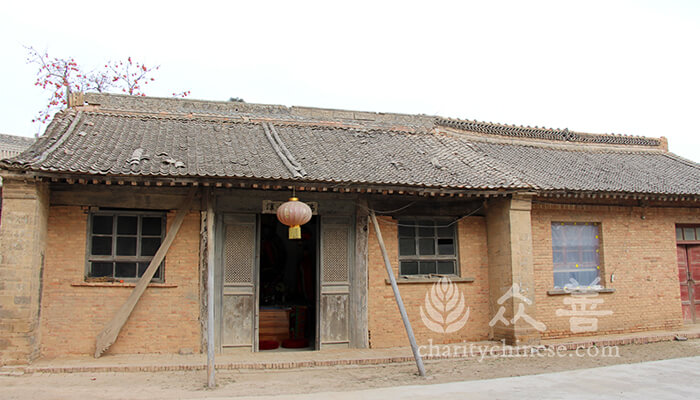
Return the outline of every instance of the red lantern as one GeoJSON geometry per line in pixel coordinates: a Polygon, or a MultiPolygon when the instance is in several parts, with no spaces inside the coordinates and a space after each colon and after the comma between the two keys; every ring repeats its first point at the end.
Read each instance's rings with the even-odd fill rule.
{"type": "Polygon", "coordinates": [[[312,210],[307,204],[300,202],[298,198],[292,196],[289,201],[282,204],[277,211],[277,217],[279,221],[285,225],[289,226],[289,239],[301,239],[301,231],[300,226],[308,222],[312,216],[312,210]]]}

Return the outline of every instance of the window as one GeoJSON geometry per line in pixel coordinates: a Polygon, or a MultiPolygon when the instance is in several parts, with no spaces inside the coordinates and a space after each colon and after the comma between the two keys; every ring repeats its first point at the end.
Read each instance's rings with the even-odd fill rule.
{"type": "Polygon", "coordinates": [[[676,228],[676,237],[677,241],[700,241],[700,226],[694,225],[677,225],[676,228]]]}
{"type": "Polygon", "coordinates": [[[455,226],[454,221],[448,220],[422,219],[400,219],[398,228],[399,238],[399,249],[400,275],[457,274],[457,256],[455,226]]]}
{"type": "Polygon", "coordinates": [[[598,223],[559,223],[552,223],[552,239],[554,284],[555,288],[600,287],[600,236],[598,223]]]}
{"type": "MultiPolygon", "coordinates": [[[[117,279],[136,279],[142,276],[159,247],[163,239],[165,230],[165,213],[113,211],[99,211],[91,213],[88,229],[89,240],[88,245],[87,276],[92,278],[105,277],[117,279]]],[[[153,279],[155,281],[163,281],[163,264],[161,264],[153,279]]]]}

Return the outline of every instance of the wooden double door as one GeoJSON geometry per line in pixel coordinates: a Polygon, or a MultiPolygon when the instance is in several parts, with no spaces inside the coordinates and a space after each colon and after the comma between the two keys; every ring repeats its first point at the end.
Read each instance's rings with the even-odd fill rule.
{"type": "MultiPolygon", "coordinates": [[[[238,350],[257,351],[259,346],[260,262],[261,235],[260,214],[222,214],[217,221],[217,262],[215,298],[216,345],[222,353],[238,350]]],[[[354,219],[350,216],[320,216],[318,241],[316,305],[316,331],[314,348],[348,347],[350,343],[350,278],[354,262],[354,219]]]]}
{"type": "Polygon", "coordinates": [[[683,317],[686,322],[692,323],[696,323],[700,322],[700,244],[677,244],[678,272],[683,317]]]}

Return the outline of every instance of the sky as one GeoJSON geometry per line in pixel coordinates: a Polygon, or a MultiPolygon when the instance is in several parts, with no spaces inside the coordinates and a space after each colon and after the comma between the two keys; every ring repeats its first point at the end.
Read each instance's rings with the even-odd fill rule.
{"type": "Polygon", "coordinates": [[[0,16],[0,53],[3,59],[0,87],[0,132],[28,136],[42,132],[45,126],[30,122],[46,102],[48,94],[33,86],[38,67],[26,63],[26,45],[59,57],[73,57],[87,71],[110,60],[135,59],[160,68],[146,94],[169,97],[173,92],[191,91],[190,99],[220,100],[239,97],[248,102],[432,115],[511,124],[563,128],[581,132],[626,134],[668,138],[671,151],[700,163],[700,128],[695,119],[700,115],[700,1],[561,1],[379,1],[196,1],[110,1],[38,1],[6,3],[0,16]]]}

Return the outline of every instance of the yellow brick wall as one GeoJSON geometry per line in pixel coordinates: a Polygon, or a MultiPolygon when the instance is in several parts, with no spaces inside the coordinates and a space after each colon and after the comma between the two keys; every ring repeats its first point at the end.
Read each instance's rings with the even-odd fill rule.
{"type": "MultiPolygon", "coordinates": [[[[455,283],[465,297],[466,304],[470,309],[470,315],[465,327],[453,333],[435,333],[428,329],[421,320],[420,307],[424,305],[426,293],[431,289],[432,283],[408,284],[400,284],[399,288],[419,345],[428,344],[428,340],[432,339],[434,343],[451,343],[482,340],[488,338],[489,328],[488,266],[485,219],[481,217],[468,217],[461,220],[457,225],[459,252],[460,273],[462,277],[473,277],[476,281],[469,283],[455,283]]],[[[387,274],[374,229],[370,223],[368,246],[368,309],[370,344],[371,348],[381,348],[408,345],[408,341],[391,287],[385,281],[387,274]]],[[[396,220],[386,217],[378,217],[379,224],[395,276],[398,277],[398,238],[396,220]]]]}
{"type": "MultiPolygon", "coordinates": [[[[49,212],[48,232],[41,314],[41,352],[44,357],[64,356],[70,354],[93,354],[96,336],[125,301],[133,289],[129,287],[89,287],[71,286],[84,282],[87,213],[86,209],[79,207],[60,207],[52,206],[49,212]]],[[[177,287],[159,288],[151,287],[147,289],[114,344],[106,354],[130,353],[175,353],[182,349],[190,349],[199,353],[201,338],[199,315],[199,213],[191,212],[186,218],[165,260],[165,283],[177,287]]],[[[172,221],[175,213],[168,213],[168,226],[172,221]]]]}
{"type": "Polygon", "coordinates": [[[676,253],[675,223],[700,223],[700,209],[676,208],[649,208],[631,207],[545,204],[534,202],[532,214],[537,319],[548,326],[542,338],[571,336],[569,316],[556,316],[556,309],[570,309],[571,305],[562,303],[567,296],[549,296],[546,292],[553,288],[553,268],[551,242],[551,222],[597,222],[601,224],[602,279],[606,287],[615,289],[614,293],[597,295],[605,302],[597,309],[614,311],[612,315],[598,317],[598,334],[674,328],[682,325],[676,253]],[[612,273],[616,278],[611,282],[612,273]]]}
{"type": "MultiPolygon", "coordinates": [[[[599,333],[626,332],[677,327],[682,324],[677,276],[675,235],[675,223],[700,223],[700,210],[684,208],[651,208],[544,204],[534,202],[532,214],[532,229],[536,299],[536,318],[548,326],[542,338],[571,336],[568,317],[556,317],[556,309],[569,307],[563,304],[564,296],[550,296],[545,293],[553,287],[551,240],[551,221],[601,222],[604,281],[607,287],[615,288],[615,293],[598,295],[606,302],[599,308],[614,311],[612,316],[599,318],[599,333]],[[610,275],[615,273],[615,282],[610,283],[610,275]]],[[[41,313],[41,353],[46,357],[93,353],[95,337],[129,295],[131,288],[115,287],[77,287],[72,285],[83,281],[85,258],[87,211],[80,207],[50,207],[41,313]]],[[[201,339],[199,316],[199,213],[193,212],[188,215],[166,259],[166,284],[177,286],[172,288],[148,288],[109,353],[173,353],[185,348],[199,351],[201,339]]],[[[407,284],[399,285],[418,343],[453,343],[488,339],[490,321],[486,223],[484,217],[469,217],[461,220],[457,226],[461,277],[474,277],[474,283],[456,283],[470,309],[469,321],[459,331],[447,334],[431,332],[422,322],[419,312],[433,283],[407,284]]],[[[370,347],[377,348],[409,345],[390,285],[386,284],[386,272],[374,230],[370,225],[368,245],[368,308],[370,347]]],[[[380,216],[379,221],[395,276],[398,276],[398,245],[396,220],[380,216]]],[[[174,213],[168,213],[168,223],[172,221],[174,213]]]]}

